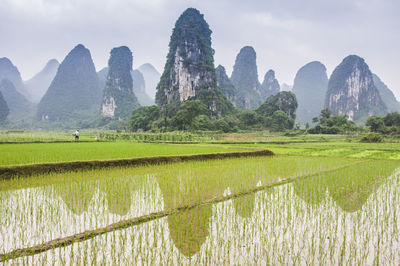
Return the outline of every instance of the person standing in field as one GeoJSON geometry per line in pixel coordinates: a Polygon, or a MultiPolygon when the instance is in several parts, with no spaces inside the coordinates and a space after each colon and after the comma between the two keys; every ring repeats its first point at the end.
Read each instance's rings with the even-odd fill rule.
{"type": "Polygon", "coordinates": [[[75,136],[75,141],[79,140],[79,130],[76,130],[74,134],[75,136]]]}

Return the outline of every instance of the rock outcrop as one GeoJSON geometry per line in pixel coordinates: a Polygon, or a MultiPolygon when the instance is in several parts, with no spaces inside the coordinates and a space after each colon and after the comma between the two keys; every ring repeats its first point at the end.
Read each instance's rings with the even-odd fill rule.
{"type": "Polygon", "coordinates": [[[128,117],[133,110],[140,106],[136,97],[133,91],[133,82],[131,73],[132,69],[132,53],[129,48],[125,46],[120,46],[122,47],[113,48],[110,53],[110,58],[108,62],[108,73],[105,87],[103,93],[103,97],[101,109],[102,115],[106,117],[121,119],[128,117]]]}
{"type": "Polygon", "coordinates": [[[236,106],[242,109],[253,109],[261,105],[265,100],[262,96],[261,86],[258,80],[258,74],[256,60],[256,53],[253,47],[245,46],[240,51],[236,58],[235,63],[231,77],[231,81],[237,90],[237,96],[235,102],[236,106]]]}
{"type": "Polygon", "coordinates": [[[375,85],[378,90],[382,100],[385,104],[388,110],[388,112],[399,112],[400,114],[400,102],[398,101],[393,93],[381,79],[375,74],[373,74],[373,80],[375,85]]]}
{"type": "Polygon", "coordinates": [[[217,83],[218,87],[225,96],[226,97],[234,104],[235,104],[237,91],[235,87],[232,83],[228,76],[227,76],[225,68],[221,65],[217,65],[219,66],[216,69],[216,73],[217,83]]]}
{"type": "Polygon", "coordinates": [[[26,97],[26,99],[30,100],[31,96],[26,89],[23,82],[19,71],[17,67],[13,65],[13,64],[8,58],[4,57],[0,59],[0,81],[4,79],[7,79],[12,82],[15,87],[18,91],[20,93],[26,97]]]}
{"type": "Polygon", "coordinates": [[[326,67],[321,63],[317,61],[314,61],[307,64],[300,68],[296,74],[294,81],[293,89],[293,93],[295,93],[298,103],[297,120],[304,123],[311,122],[313,117],[317,117],[320,113],[324,106],[325,99],[328,86],[328,79],[326,71],[326,67]]]}
{"type": "Polygon", "coordinates": [[[9,113],[9,109],[7,103],[4,98],[2,93],[0,90],[0,122],[3,122],[7,117],[9,113]]]}
{"type": "Polygon", "coordinates": [[[280,86],[278,81],[275,77],[275,74],[274,70],[270,70],[265,74],[263,83],[261,85],[261,95],[263,99],[267,99],[269,96],[277,94],[280,90],[280,86]]]}
{"type": "Polygon", "coordinates": [[[175,25],[169,45],[169,51],[163,73],[157,87],[156,102],[162,109],[165,105],[174,106],[178,106],[183,102],[192,99],[197,99],[201,101],[208,107],[211,112],[211,116],[218,116],[224,113],[232,110],[233,106],[223,95],[217,87],[217,83],[214,64],[214,51],[211,47],[211,31],[203,16],[197,9],[189,8],[180,16],[175,25]]]}
{"type": "Polygon", "coordinates": [[[361,57],[354,55],[350,55],[343,60],[340,65],[336,67],[331,76],[328,85],[328,89],[325,103],[325,107],[331,110],[333,114],[346,115],[353,121],[360,122],[365,121],[367,117],[374,115],[383,115],[387,113],[387,109],[379,94],[379,92],[374,83],[372,74],[368,66],[361,57]]]}
{"type": "Polygon", "coordinates": [[[24,83],[27,90],[32,97],[32,101],[35,103],[38,103],[46,92],[55,76],[57,72],[57,70],[59,66],[59,62],[55,59],[50,59],[47,63],[45,67],[37,74],[32,78],[24,83]]]}
{"type": "Polygon", "coordinates": [[[150,96],[153,99],[155,99],[156,92],[157,86],[160,80],[161,75],[153,65],[149,63],[148,63],[141,65],[138,69],[143,75],[146,86],[146,94],[150,96]]]}
{"type": "Polygon", "coordinates": [[[138,70],[136,69],[131,72],[133,83],[133,91],[138,100],[139,104],[142,106],[149,106],[154,104],[154,100],[149,96],[147,95],[146,90],[146,83],[143,74],[138,70]]]}
{"type": "Polygon", "coordinates": [[[77,120],[87,119],[96,113],[97,106],[100,102],[101,96],[97,74],[91,56],[90,51],[80,44],[73,48],[65,58],[58,68],[57,73],[47,91],[39,103],[37,114],[37,120],[60,121],[72,119],[77,120]]]}

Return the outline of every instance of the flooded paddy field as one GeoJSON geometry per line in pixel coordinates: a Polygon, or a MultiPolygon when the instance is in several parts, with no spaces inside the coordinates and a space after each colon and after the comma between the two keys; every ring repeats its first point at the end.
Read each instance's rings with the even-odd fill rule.
{"type": "Polygon", "coordinates": [[[0,181],[0,260],[3,265],[26,264],[265,264],[399,264],[400,229],[400,162],[395,160],[381,160],[326,157],[266,156],[217,160],[195,161],[150,166],[98,169],[73,172],[46,174],[0,181]]]}

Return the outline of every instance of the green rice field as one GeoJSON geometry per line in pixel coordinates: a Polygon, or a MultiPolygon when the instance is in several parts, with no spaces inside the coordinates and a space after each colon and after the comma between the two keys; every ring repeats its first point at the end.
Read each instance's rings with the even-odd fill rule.
{"type": "Polygon", "coordinates": [[[34,143],[12,144],[0,144],[0,166],[22,165],[48,163],[79,161],[104,160],[109,160],[161,156],[184,155],[233,152],[254,150],[254,148],[236,146],[218,145],[182,145],[149,143],[143,143],[123,141],[117,142],[84,142],[62,143],[34,143]]]}
{"type": "Polygon", "coordinates": [[[58,162],[98,160],[245,151],[271,149],[277,155],[190,161],[149,165],[57,172],[27,176],[15,176],[11,179],[0,180],[0,265],[160,265],[396,265],[400,265],[400,160],[396,157],[399,152],[397,143],[366,144],[333,140],[329,142],[290,143],[282,144],[171,144],[143,143],[122,141],[106,142],[1,144],[1,166],[6,166],[58,162]]]}

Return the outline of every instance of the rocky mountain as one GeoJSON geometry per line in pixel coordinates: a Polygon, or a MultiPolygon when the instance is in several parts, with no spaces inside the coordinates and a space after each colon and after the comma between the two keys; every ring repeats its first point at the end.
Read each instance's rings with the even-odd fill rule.
{"type": "Polygon", "coordinates": [[[7,79],[12,82],[17,90],[28,99],[32,98],[31,97],[31,96],[26,89],[23,82],[19,71],[17,67],[13,65],[13,64],[8,58],[4,57],[0,59],[0,81],[4,79],[7,79]]]}
{"type": "Polygon", "coordinates": [[[59,66],[59,62],[55,59],[50,59],[47,63],[45,67],[37,74],[32,78],[24,83],[27,90],[32,97],[32,101],[35,103],[38,103],[46,92],[55,76],[57,72],[57,70],[59,66]]]}
{"type": "Polygon", "coordinates": [[[154,100],[149,96],[147,95],[146,90],[146,86],[145,79],[143,75],[140,71],[136,69],[131,72],[133,83],[133,91],[137,98],[140,105],[143,106],[149,106],[154,104],[154,100]]]}
{"type": "Polygon", "coordinates": [[[270,70],[265,74],[263,83],[261,85],[261,95],[263,99],[267,99],[269,96],[277,94],[280,90],[280,86],[278,81],[275,77],[275,74],[274,70],[270,70]]]}
{"type": "Polygon", "coordinates": [[[202,14],[197,10],[193,8],[188,8],[178,19],[173,30],[169,45],[169,51],[163,74],[157,87],[156,99],[156,103],[163,108],[165,105],[177,107],[181,103],[190,99],[198,99],[208,107],[211,112],[211,116],[218,116],[233,109],[233,105],[225,98],[217,86],[213,55],[214,51],[211,47],[211,31],[202,14]]]}
{"type": "Polygon", "coordinates": [[[37,119],[41,120],[56,121],[61,121],[70,119],[77,120],[86,119],[94,115],[101,98],[101,93],[98,79],[94,64],[89,50],[80,44],[70,51],[58,68],[57,73],[47,91],[39,103],[37,113],[37,119]]]}
{"type": "Polygon", "coordinates": [[[237,97],[235,103],[236,106],[243,109],[253,109],[257,107],[262,104],[266,100],[262,98],[261,86],[258,80],[258,74],[256,60],[256,53],[253,47],[245,46],[240,51],[236,58],[235,63],[231,77],[231,81],[237,90],[237,97]]]}
{"type": "Polygon", "coordinates": [[[219,66],[216,69],[216,73],[217,83],[218,87],[225,96],[234,104],[235,104],[237,91],[235,87],[232,83],[228,76],[227,76],[225,68],[221,65],[217,65],[219,66]]]}
{"type": "Polygon", "coordinates": [[[373,74],[373,80],[375,85],[378,90],[380,95],[388,110],[388,112],[400,112],[400,102],[398,102],[394,94],[393,93],[381,79],[375,74],[373,74]]]}
{"type": "Polygon", "coordinates": [[[153,99],[155,99],[156,91],[157,86],[160,80],[161,75],[154,66],[149,63],[148,63],[141,65],[138,69],[143,75],[146,86],[146,93],[153,99]]]}
{"type": "Polygon", "coordinates": [[[324,106],[325,99],[328,86],[328,79],[326,71],[326,67],[321,63],[317,61],[314,61],[307,64],[300,68],[296,74],[294,81],[293,89],[293,93],[295,93],[298,103],[297,116],[297,120],[305,123],[307,122],[311,122],[313,117],[317,117],[320,113],[324,106]]]}
{"type": "Polygon", "coordinates": [[[122,47],[113,48],[110,53],[110,57],[108,63],[108,73],[105,87],[103,91],[103,97],[101,109],[102,115],[106,117],[117,118],[119,119],[128,117],[133,110],[140,106],[136,97],[133,91],[133,82],[131,73],[132,69],[132,59],[133,61],[132,53],[129,48],[125,46],[120,46],[122,47]]]}
{"type": "Polygon", "coordinates": [[[350,120],[358,122],[364,121],[368,116],[377,115],[383,115],[387,113],[387,109],[379,94],[379,92],[373,81],[373,76],[368,66],[361,57],[354,55],[350,55],[343,60],[340,65],[336,67],[331,76],[328,85],[328,89],[325,103],[325,107],[329,109],[335,114],[344,115],[342,114],[348,115],[350,120]]]}
{"type": "Polygon", "coordinates": [[[7,103],[4,98],[2,93],[0,90],[0,122],[3,122],[7,117],[9,113],[9,109],[7,103]]]}
{"type": "Polygon", "coordinates": [[[3,79],[0,83],[0,90],[9,109],[10,119],[14,119],[21,116],[29,114],[32,110],[33,107],[31,102],[30,102],[19,92],[11,81],[7,79],[3,79]]]}

